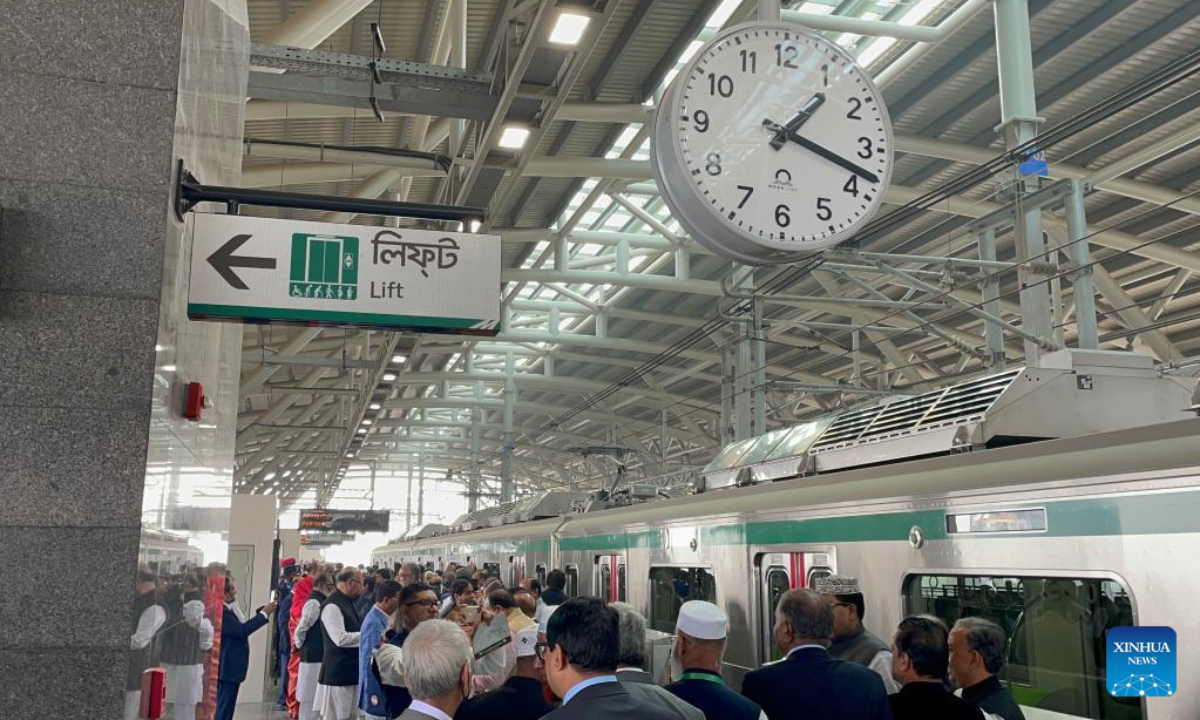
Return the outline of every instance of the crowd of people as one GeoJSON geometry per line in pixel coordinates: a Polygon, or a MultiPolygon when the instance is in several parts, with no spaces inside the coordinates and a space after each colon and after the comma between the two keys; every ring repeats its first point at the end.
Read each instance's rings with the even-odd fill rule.
{"type": "MultiPolygon", "coordinates": [[[[277,611],[281,658],[280,703],[295,720],[482,720],[486,718],[587,720],[636,714],[639,720],[786,720],[790,718],[844,720],[1024,720],[1021,710],[996,677],[1004,665],[1007,637],[997,625],[980,618],[963,618],[951,628],[933,616],[916,615],[903,619],[887,643],[865,629],[865,598],[855,578],[836,576],[818,579],[813,588],[785,591],[776,606],[772,636],[782,658],[743,675],[740,693],[728,688],[722,673],[729,623],[725,611],[710,602],[690,600],[679,609],[668,677],[655,677],[647,663],[646,620],[632,605],[586,597],[567,598],[565,574],[556,569],[547,575],[545,588],[537,578],[526,578],[512,588],[472,566],[449,565],[436,572],[411,563],[391,569],[314,565],[286,568],[281,603],[263,609],[260,618],[277,611]]],[[[242,635],[259,617],[229,624],[242,635]]]]}

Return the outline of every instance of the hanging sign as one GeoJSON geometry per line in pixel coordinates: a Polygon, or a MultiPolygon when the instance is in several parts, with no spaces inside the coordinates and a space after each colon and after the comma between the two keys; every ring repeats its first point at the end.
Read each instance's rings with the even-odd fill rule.
{"type": "Polygon", "coordinates": [[[188,314],[193,320],[302,324],[397,329],[472,335],[495,335],[499,330],[501,241],[499,236],[194,213],[189,216],[192,253],[188,314]]]}
{"type": "Polygon", "coordinates": [[[368,532],[387,532],[389,528],[390,511],[313,509],[300,511],[299,531],[368,532]]]}

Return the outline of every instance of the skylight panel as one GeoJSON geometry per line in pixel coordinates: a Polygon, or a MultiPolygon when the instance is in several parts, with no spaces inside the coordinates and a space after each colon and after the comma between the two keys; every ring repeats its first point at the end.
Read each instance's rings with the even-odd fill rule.
{"type": "Polygon", "coordinates": [[[705,27],[723,27],[740,4],[742,0],[724,0],[710,16],[705,27]]]}
{"type": "Polygon", "coordinates": [[[901,24],[912,25],[921,25],[933,10],[943,3],[944,0],[920,0],[915,5],[902,16],[899,21],[901,24]]]}
{"type": "Polygon", "coordinates": [[[697,40],[693,40],[687,47],[681,55],[678,61],[678,64],[687,64],[703,45],[701,41],[697,40]]]}

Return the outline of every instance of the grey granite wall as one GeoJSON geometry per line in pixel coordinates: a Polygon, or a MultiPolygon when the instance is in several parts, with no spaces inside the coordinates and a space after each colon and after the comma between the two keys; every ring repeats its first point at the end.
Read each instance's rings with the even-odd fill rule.
{"type": "MultiPolygon", "coordinates": [[[[8,572],[0,602],[0,719],[19,720],[73,713],[104,719],[122,717],[134,572],[137,561],[152,413],[162,401],[155,353],[163,325],[176,326],[186,320],[159,318],[164,276],[177,277],[178,252],[168,255],[168,238],[182,233],[167,213],[176,131],[184,0],[0,0],[0,555],[8,572]]],[[[236,394],[236,356],[231,383],[236,394]]],[[[232,467],[232,451],[221,466],[232,467]]]]}

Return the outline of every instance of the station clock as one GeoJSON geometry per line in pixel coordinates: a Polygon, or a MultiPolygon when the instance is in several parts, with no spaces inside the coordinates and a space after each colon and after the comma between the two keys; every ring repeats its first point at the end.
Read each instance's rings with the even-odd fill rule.
{"type": "Polygon", "coordinates": [[[761,265],[791,262],[849,239],[880,209],[893,166],[892,126],[881,95],[865,71],[841,47],[822,36],[789,23],[753,22],[727,28],[702,47],[680,72],[660,104],[654,120],[651,149],[653,170],[662,196],[680,225],[699,243],[718,254],[746,264],[761,265]]]}

